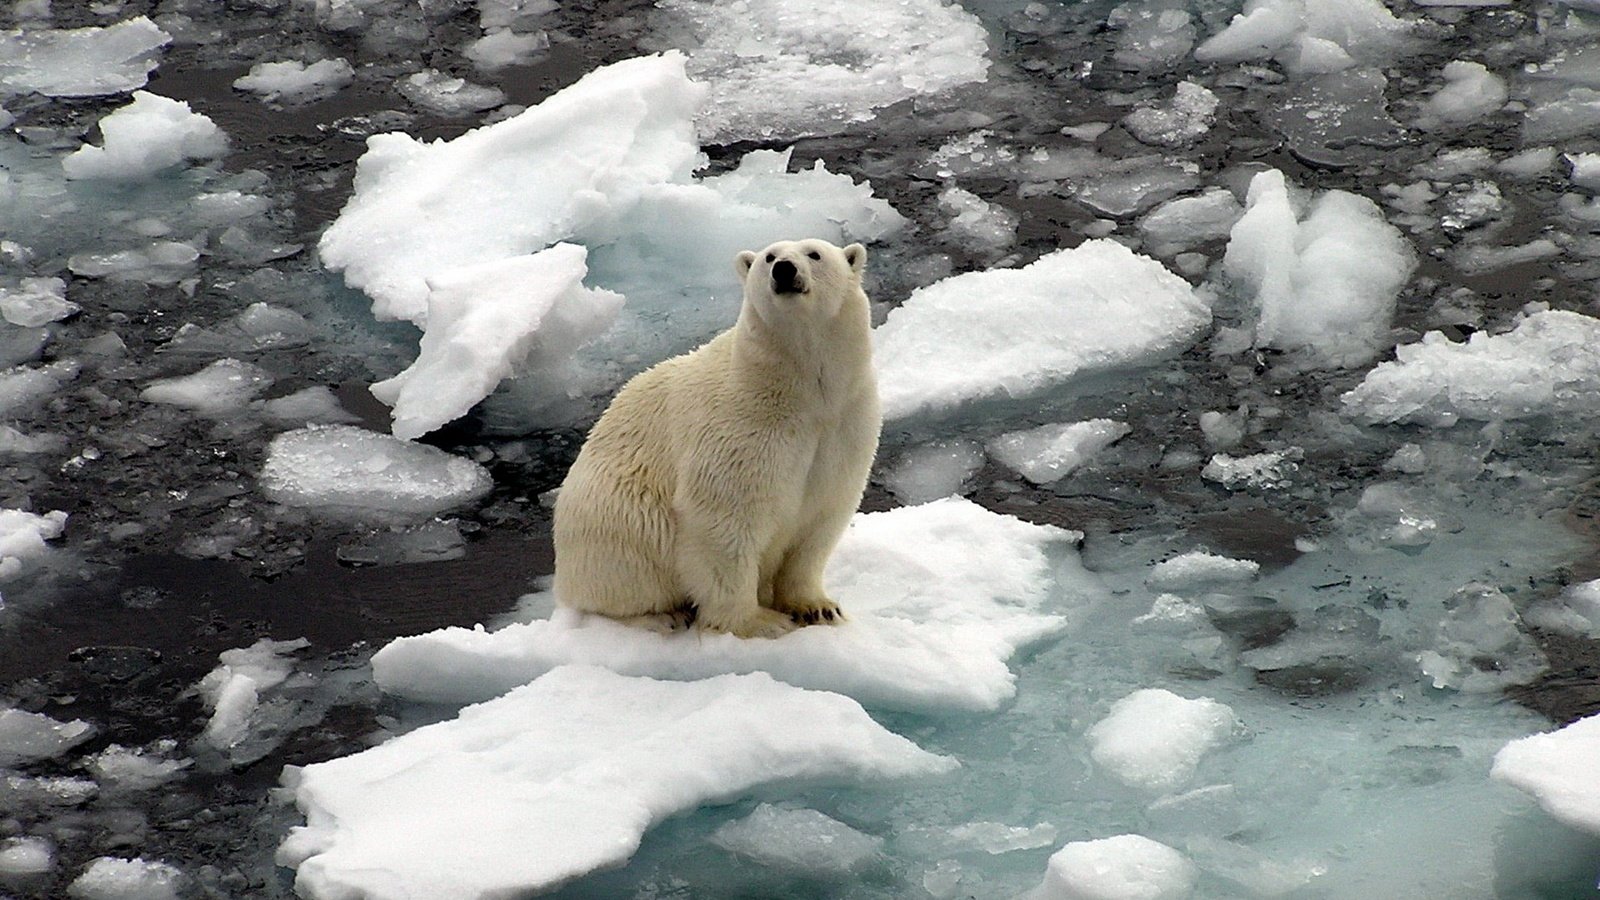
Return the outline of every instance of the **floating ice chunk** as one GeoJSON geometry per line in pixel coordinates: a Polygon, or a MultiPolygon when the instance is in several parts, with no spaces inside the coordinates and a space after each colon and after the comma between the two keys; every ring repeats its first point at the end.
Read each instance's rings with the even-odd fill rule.
{"type": "Polygon", "coordinates": [[[934,711],[992,709],[1014,693],[1014,677],[1005,663],[1019,649],[1066,629],[1070,617],[1102,594],[1097,581],[1082,569],[1069,545],[1080,534],[996,514],[960,498],[855,517],[831,559],[824,584],[851,618],[841,625],[802,628],[775,640],[749,640],[697,632],[664,635],[560,609],[552,619],[512,625],[495,632],[451,628],[391,642],[373,658],[374,677],[383,690],[408,698],[438,702],[470,702],[490,698],[564,663],[594,663],[627,674],[687,680],[725,672],[764,671],[795,685],[844,693],[871,707],[934,711]]]}
{"type": "Polygon", "coordinates": [[[1573,184],[1591,191],[1600,190],[1600,153],[1571,153],[1564,155],[1570,169],[1569,177],[1573,184]]]}
{"type": "Polygon", "coordinates": [[[982,467],[984,460],[982,449],[970,440],[937,441],[912,448],[904,453],[885,476],[885,485],[901,502],[909,505],[922,504],[959,494],[974,474],[982,467]]]}
{"type": "Polygon", "coordinates": [[[487,32],[498,29],[517,28],[525,28],[537,22],[539,18],[560,8],[560,4],[555,0],[477,0],[480,27],[487,32]]]}
{"type": "Polygon", "coordinates": [[[854,782],[949,772],[956,764],[880,727],[849,698],[784,685],[763,674],[727,675],[690,683],[626,677],[585,665],[557,669],[497,699],[464,709],[456,719],[420,729],[359,754],[284,772],[308,824],[293,830],[278,852],[278,863],[297,868],[296,892],[315,898],[398,895],[480,898],[533,894],[629,859],[647,830],[665,817],[707,803],[731,801],[758,787],[801,781],[854,782]]]}
{"type": "Polygon", "coordinates": [[[1181,147],[1197,140],[1209,132],[1214,122],[1219,101],[1215,94],[1205,87],[1194,82],[1186,80],[1178,83],[1174,97],[1168,105],[1160,107],[1143,107],[1127,115],[1122,121],[1123,126],[1137,139],[1146,144],[1169,147],[1181,147]]]}
{"type": "Polygon", "coordinates": [[[1381,210],[1368,199],[1342,191],[1327,191],[1301,211],[1293,200],[1282,172],[1272,170],[1256,175],[1251,182],[1244,216],[1233,226],[1223,265],[1229,279],[1252,296],[1260,311],[1255,344],[1293,352],[1316,365],[1340,368],[1362,365],[1376,355],[1388,333],[1398,293],[1416,264],[1412,250],[1398,230],[1384,221],[1381,210]]]}
{"type": "Polygon", "coordinates": [[[1155,564],[1146,577],[1146,584],[1155,589],[1168,592],[1200,590],[1234,582],[1249,581],[1256,577],[1260,569],[1259,563],[1249,560],[1234,559],[1202,551],[1192,551],[1155,564]]]}
{"type": "Polygon", "coordinates": [[[54,867],[55,859],[54,849],[48,840],[35,837],[15,837],[0,844],[0,876],[36,875],[48,872],[54,867]]]}
{"type": "Polygon", "coordinates": [[[884,417],[892,420],[917,413],[941,411],[968,401],[997,396],[1023,397],[1084,374],[1142,365],[1181,351],[1210,321],[1210,309],[1186,282],[1157,263],[1111,240],[1092,240],[1073,249],[1054,252],[1021,269],[997,269],[954,276],[915,291],[875,332],[875,357],[884,417]]]}
{"type": "Polygon", "coordinates": [[[1262,489],[1276,489],[1285,486],[1299,468],[1297,460],[1303,453],[1298,447],[1282,451],[1268,451],[1241,457],[1234,457],[1224,453],[1215,454],[1200,473],[1204,479],[1216,482],[1230,490],[1245,488],[1262,489]]]}
{"type": "Polygon", "coordinates": [[[57,538],[63,533],[68,514],[59,510],[40,515],[16,509],[0,509],[0,580],[20,574],[27,561],[43,555],[48,549],[45,542],[57,538]]]}
{"type": "Polygon", "coordinates": [[[192,764],[192,760],[171,758],[176,750],[176,742],[166,738],[144,751],[113,744],[87,760],[86,766],[102,786],[122,791],[148,791],[171,781],[192,764]]]}
{"type": "Polygon", "coordinates": [[[700,120],[700,135],[713,144],[752,139],[767,141],[836,132],[872,118],[875,110],[912,97],[935,95],[988,76],[987,33],[981,21],[958,4],[932,0],[866,5],[839,0],[825,0],[798,7],[783,0],[752,0],[734,5],[705,0],[664,0],[657,6],[668,14],[666,41],[689,48],[689,74],[710,87],[709,100],[700,120]]]}
{"type": "Polygon", "coordinates": [[[142,87],[158,63],[158,51],[172,39],[146,16],[138,16],[107,27],[89,27],[69,30],[35,29],[0,31],[0,94],[23,94],[34,92],[53,97],[84,97],[112,95],[142,87]]]}
{"type": "Polygon", "coordinates": [[[23,277],[15,289],[0,287],[0,316],[13,325],[26,328],[35,328],[72,316],[81,310],[80,306],[65,299],[66,284],[62,279],[53,277],[23,277]]]}
{"type": "Polygon", "coordinates": [[[491,476],[481,466],[438,449],[349,426],[312,426],[278,435],[270,444],[260,478],[261,489],[271,499],[284,505],[361,513],[432,514],[476,500],[492,488],[491,476]]]}
{"type": "Polygon", "coordinates": [[[1183,60],[1194,46],[1197,34],[1193,18],[1183,0],[1155,0],[1155,2],[1124,3],[1112,9],[1108,17],[1108,25],[1121,29],[1113,56],[1118,64],[1139,70],[1173,65],[1183,60]]]}
{"type": "Polygon", "coordinates": [[[1198,424],[1208,447],[1214,450],[1227,450],[1237,446],[1244,438],[1248,410],[1242,406],[1237,410],[1229,412],[1210,410],[1199,413],[1198,424]]]}
{"type": "Polygon", "coordinates": [[[991,455],[1035,484],[1050,484],[1067,475],[1131,431],[1127,424],[1107,419],[1093,419],[1081,422],[1045,425],[1032,429],[1003,434],[991,440],[987,446],[991,455]]]}
{"type": "Polygon", "coordinates": [[[56,393],[64,383],[76,377],[80,369],[76,362],[61,361],[46,365],[34,367],[20,366],[0,371],[0,417],[12,418],[22,414],[40,401],[56,393]]]}
{"type": "Polygon", "coordinates": [[[292,310],[259,302],[252,304],[239,314],[211,328],[185,324],[159,349],[161,353],[206,356],[288,349],[304,345],[312,339],[313,328],[305,318],[292,310]]]}
{"type": "Polygon", "coordinates": [[[274,399],[260,402],[260,408],[264,417],[273,422],[296,425],[318,424],[322,425],[353,424],[361,421],[359,416],[345,409],[333,392],[327,386],[317,385],[274,399]]]}
{"type": "Polygon", "coordinates": [[[449,116],[464,116],[498,106],[506,102],[506,95],[498,88],[476,84],[432,69],[428,69],[402,78],[397,85],[399,92],[414,104],[439,114],[449,116]]]}
{"type": "Polygon", "coordinates": [[[1409,133],[1388,113],[1388,79],[1379,67],[1352,68],[1312,78],[1294,85],[1288,93],[1260,111],[1263,122],[1284,136],[1295,155],[1313,164],[1337,168],[1365,164],[1384,164],[1390,160],[1392,149],[1410,143],[1409,133]]]}
{"type": "Polygon", "coordinates": [[[1050,823],[1041,823],[1030,827],[1010,826],[1000,822],[978,821],[954,826],[947,830],[948,837],[958,845],[976,847],[992,855],[997,855],[1018,850],[1035,849],[1051,845],[1056,840],[1058,829],[1050,823]]]}
{"type": "Polygon", "coordinates": [[[1449,256],[1449,260],[1456,268],[1469,275],[1481,275],[1518,265],[1558,257],[1562,254],[1561,246],[1546,238],[1538,238],[1521,245],[1505,246],[1494,246],[1478,243],[1463,243],[1449,256]]]}
{"type": "Polygon", "coordinates": [[[94,860],[69,886],[66,893],[75,900],[178,900],[184,880],[181,870],[166,863],[139,858],[125,859],[110,857],[101,857],[94,860]]]}
{"type": "Polygon", "coordinates": [[[258,63],[252,66],[248,74],[233,81],[233,87],[256,94],[267,102],[306,102],[327,98],[354,82],[354,69],[346,59],[332,58],[308,64],[295,60],[258,63]]]}
{"type": "Polygon", "coordinates": [[[549,34],[542,31],[526,34],[517,33],[508,29],[502,29],[487,33],[467,46],[463,54],[481,71],[492,72],[509,66],[528,65],[550,46],[549,34]]]}
{"type": "Polygon", "coordinates": [[[1497,185],[1487,181],[1475,181],[1470,184],[1453,188],[1446,196],[1444,213],[1440,218],[1441,227],[1451,231],[1459,232],[1478,227],[1501,217],[1507,205],[1497,185]]]}
{"type": "Polygon", "coordinates": [[[21,764],[56,758],[93,736],[95,728],[83,719],[61,722],[43,714],[26,712],[15,708],[0,709],[0,768],[8,768],[21,764]]]}
{"type": "Polygon", "coordinates": [[[1242,726],[1229,706],[1208,698],[1189,700],[1165,689],[1143,689],[1115,702],[1107,716],[1087,731],[1093,761],[1118,781],[1136,787],[1164,793],[1180,786],[1193,775],[1203,755],[1232,737],[1242,726]]]}
{"type": "Polygon", "coordinates": [[[1380,0],[1249,0],[1224,30],[1196,46],[1194,54],[1198,61],[1227,63],[1275,58],[1292,73],[1311,74],[1337,71],[1358,63],[1385,62],[1404,46],[1413,26],[1395,17],[1380,0]]]}
{"type": "Polygon", "coordinates": [[[1574,87],[1555,99],[1533,104],[1522,116],[1522,137],[1524,145],[1562,141],[1592,133],[1596,127],[1600,127],[1600,92],[1590,87],[1574,87]]]}
{"type": "Polygon", "coordinates": [[[1571,585],[1558,597],[1535,606],[1524,615],[1524,620],[1535,626],[1562,633],[1580,636],[1600,638],[1600,579],[1571,585]]]}
{"type": "Polygon", "coordinates": [[[714,845],[767,867],[821,876],[841,876],[857,871],[881,852],[884,842],[881,837],[865,834],[814,809],[789,809],[762,802],[747,816],[719,827],[709,838],[714,845]]]}
{"type": "Polygon", "coordinates": [[[625,299],[617,293],[583,287],[582,282],[588,271],[584,247],[562,243],[534,254],[463,267],[431,279],[426,330],[415,363],[394,377],[371,386],[371,394],[394,408],[393,433],[404,440],[419,437],[465,414],[508,376],[535,373],[554,379],[557,368],[568,364],[574,350],[612,325],[625,299]]]}
{"type": "Polygon", "coordinates": [[[44,433],[27,434],[9,425],[0,425],[0,454],[32,454],[56,452],[64,448],[67,439],[58,434],[44,433]]]}
{"type": "Polygon", "coordinates": [[[74,253],[68,260],[68,267],[74,274],[91,278],[105,278],[114,282],[139,282],[155,285],[172,285],[194,274],[200,250],[190,244],[177,241],[156,241],[144,247],[104,253],[74,253]]]}
{"type": "Polygon", "coordinates": [[[1420,343],[1397,347],[1397,359],[1375,367],[1357,387],[1340,397],[1346,413],[1369,424],[1410,422],[1446,428],[1462,418],[1491,421],[1546,415],[1588,417],[1600,413],[1600,319],[1565,311],[1540,311],[1527,316],[1513,331],[1500,335],[1475,332],[1466,343],[1452,343],[1440,332],[1428,332],[1420,343]]]}
{"type": "Polygon", "coordinates": [[[147,402],[177,406],[207,416],[223,416],[244,408],[272,383],[272,378],[263,369],[250,363],[226,357],[190,375],[153,381],[139,395],[147,402]]]}
{"type": "Polygon", "coordinates": [[[144,91],[136,91],[130,104],[120,107],[101,119],[99,125],[103,138],[102,146],[85,145],[62,160],[62,169],[69,179],[141,180],[189,160],[213,159],[227,153],[227,137],[207,116],[192,111],[187,102],[174,100],[144,91]]]}
{"type": "Polygon", "coordinates": [[[1154,155],[1094,164],[1087,175],[1076,182],[1075,195],[1080,201],[1107,216],[1118,217],[1132,216],[1170,198],[1198,187],[1197,169],[1192,163],[1171,161],[1154,155]]]}
{"type": "Polygon", "coordinates": [[[1127,834],[1103,839],[1068,843],[1049,858],[1044,883],[1028,896],[1028,900],[1186,900],[1193,890],[1199,871],[1183,854],[1166,845],[1139,835],[1127,834]]]}
{"type": "Polygon", "coordinates": [[[1490,775],[1533,795],[1550,815],[1571,826],[1595,834],[1600,834],[1600,769],[1593,762],[1600,757],[1600,715],[1593,715],[1556,730],[1511,741],[1496,754],[1490,775]]]}
{"type": "Polygon", "coordinates": [[[1520,620],[1509,598],[1497,588],[1483,584],[1469,584],[1457,591],[1445,604],[1446,612],[1435,630],[1434,649],[1423,651],[1418,658],[1423,673],[1431,678],[1434,687],[1470,692],[1487,692],[1530,681],[1546,667],[1546,661],[1534,641],[1519,627],[1520,620]]]}
{"type": "Polygon", "coordinates": [[[977,251],[1000,252],[1014,244],[1019,220],[1017,216],[1001,205],[989,203],[967,190],[950,184],[939,194],[938,201],[940,208],[954,216],[947,229],[957,245],[977,251]]]}
{"type": "Polygon", "coordinates": [[[1197,196],[1173,199],[1154,209],[1139,220],[1138,227],[1146,239],[1149,252],[1158,257],[1166,257],[1210,241],[1226,238],[1244,211],[1231,192],[1223,188],[1212,188],[1197,196]]]}
{"type": "Polygon", "coordinates": [[[294,661],[290,654],[311,645],[308,640],[278,641],[264,638],[249,647],[224,651],[219,655],[220,665],[209,673],[195,687],[212,714],[202,735],[203,740],[218,751],[229,754],[252,737],[252,732],[259,730],[258,711],[261,707],[262,695],[284,683],[294,671],[294,661]]]}
{"type": "Polygon", "coordinates": [[[1447,84],[1422,103],[1419,125],[1430,130],[1469,124],[1497,111],[1506,103],[1509,95],[1505,82],[1480,63],[1457,60],[1446,64],[1441,72],[1447,84]]]}
{"type": "Polygon", "coordinates": [[[1515,179],[1527,179],[1536,178],[1550,171],[1554,165],[1557,157],[1557,150],[1552,147],[1536,147],[1509,156],[1495,165],[1495,170],[1515,179]]]}

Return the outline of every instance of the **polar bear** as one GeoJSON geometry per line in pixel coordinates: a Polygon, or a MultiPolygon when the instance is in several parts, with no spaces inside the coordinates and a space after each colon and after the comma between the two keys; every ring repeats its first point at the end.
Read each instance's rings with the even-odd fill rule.
{"type": "Polygon", "coordinates": [[[858,243],[841,248],[821,239],[776,242],[762,251],[738,253],[734,268],[744,286],[743,305],[735,325],[692,352],[665,361],[629,380],[594,426],[558,493],[554,514],[555,598],[563,606],[659,629],[695,623],[704,629],[747,637],[776,637],[802,624],[837,622],[844,617],[822,585],[824,565],[861,499],[878,443],[881,419],[871,356],[870,308],[861,284],[867,251],[858,243]]]}

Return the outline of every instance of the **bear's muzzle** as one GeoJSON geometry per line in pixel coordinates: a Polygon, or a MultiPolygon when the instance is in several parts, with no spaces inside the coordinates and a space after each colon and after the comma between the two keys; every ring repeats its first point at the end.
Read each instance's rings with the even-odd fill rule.
{"type": "Polygon", "coordinates": [[[771,273],[773,293],[778,294],[784,294],[803,293],[806,288],[805,282],[796,265],[790,260],[779,260],[772,265],[771,273]]]}

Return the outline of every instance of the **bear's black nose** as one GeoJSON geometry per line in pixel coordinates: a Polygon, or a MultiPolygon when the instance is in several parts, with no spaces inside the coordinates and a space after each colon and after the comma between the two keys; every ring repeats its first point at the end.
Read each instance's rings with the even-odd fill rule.
{"type": "Polygon", "coordinates": [[[772,276],[774,291],[778,293],[790,293],[798,291],[796,283],[798,272],[796,265],[788,260],[781,260],[773,264],[771,272],[772,276]]]}

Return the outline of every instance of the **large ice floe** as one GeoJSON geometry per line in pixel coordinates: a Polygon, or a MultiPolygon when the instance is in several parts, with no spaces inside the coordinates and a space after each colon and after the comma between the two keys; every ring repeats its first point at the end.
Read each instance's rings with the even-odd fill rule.
{"type": "Polygon", "coordinates": [[[172,37],[143,15],[109,26],[72,29],[31,29],[0,31],[0,95],[36,92],[47,96],[69,98],[113,95],[144,86],[158,62],[158,51],[169,43],[172,37]]]}
{"type": "Polygon", "coordinates": [[[1080,567],[1071,544],[1080,534],[989,512],[969,501],[953,498],[918,506],[856,516],[831,560],[825,584],[850,618],[839,626],[803,628],[775,640],[759,641],[696,632],[660,634],[560,609],[551,618],[512,624],[498,630],[452,628],[394,641],[373,657],[374,676],[385,691],[412,699],[460,703],[487,699],[565,663],[597,664],[625,674],[677,679],[701,678],[716,674],[764,671],[797,686],[845,693],[869,707],[928,711],[993,709],[1014,693],[1014,678],[1006,662],[1020,648],[1062,631],[1102,593],[1095,578],[1080,567]]]}
{"type": "Polygon", "coordinates": [[[856,702],[836,694],[799,689],[759,672],[681,683],[625,676],[592,666],[563,666],[502,697],[464,709],[456,719],[422,728],[352,756],[286,771],[285,778],[308,822],[293,831],[277,853],[280,864],[296,867],[296,890],[307,897],[474,898],[520,896],[551,889],[592,870],[622,863],[633,854],[646,830],[667,816],[704,804],[730,801],[759,788],[789,783],[855,783],[949,772],[957,762],[928,752],[874,722],[856,702]]]}
{"type": "Polygon", "coordinates": [[[1397,347],[1395,360],[1375,367],[1358,386],[1341,397],[1346,412],[1369,424],[1405,422],[1447,427],[1462,419],[1493,421],[1542,416],[1593,416],[1596,412],[1595,399],[1600,393],[1600,319],[1569,311],[1544,310],[1530,313],[1511,331],[1497,335],[1477,331],[1464,343],[1453,342],[1440,332],[1428,332],[1420,342],[1397,347]]]}
{"type": "Polygon", "coordinates": [[[944,411],[968,401],[1000,397],[1022,398],[1081,376],[1148,364],[1181,351],[1211,322],[1210,306],[1187,283],[1158,263],[1110,240],[1092,240],[1070,250],[1055,251],[1020,269],[994,269],[953,276],[913,292],[875,332],[875,359],[885,420],[944,411]]]}
{"type": "Polygon", "coordinates": [[[507,416],[563,418],[563,410],[606,392],[636,370],[692,346],[734,321],[741,289],[731,271],[734,255],[799,233],[835,241],[872,240],[898,229],[903,218],[865,186],[817,167],[789,174],[787,152],[753,151],[732,171],[700,179],[692,173],[704,162],[693,125],[706,89],[688,79],[682,54],[666,53],[605,66],[514,118],[482,127],[453,140],[425,143],[400,133],[376,134],[358,163],[353,196],[318,244],[322,262],[372,298],[377,318],[408,320],[436,336],[425,342],[414,369],[386,388],[406,436],[431,431],[487,395],[504,374],[520,376],[507,416]],[[439,394],[398,389],[415,372],[435,372],[445,366],[474,373],[439,394]],[[481,347],[469,337],[491,317],[501,339],[481,347]],[[513,270],[533,282],[500,278],[513,270]],[[627,300],[619,314],[616,294],[627,300]]]}
{"type": "Polygon", "coordinates": [[[1556,730],[1511,741],[1495,755],[1492,777],[1513,785],[1533,795],[1551,816],[1576,828],[1600,835],[1600,765],[1600,715],[1582,719],[1556,730]]]}
{"type": "Polygon", "coordinates": [[[1314,75],[1340,71],[1361,64],[1370,65],[1387,61],[1405,47],[1413,26],[1397,18],[1380,0],[1249,0],[1226,28],[1194,48],[1197,61],[1221,63],[1274,59],[1295,75],[1314,75]]]}
{"type": "Polygon", "coordinates": [[[864,4],[840,0],[798,5],[780,0],[739,0],[729,3],[706,0],[664,0],[659,6],[666,37],[677,46],[689,46],[689,74],[710,87],[710,97],[700,121],[704,138],[719,143],[752,139],[785,139],[833,131],[871,118],[876,109],[910,98],[937,94],[959,85],[983,81],[988,73],[987,33],[981,22],[959,4],[935,0],[864,4]]]}
{"type": "Polygon", "coordinates": [[[1251,181],[1244,215],[1233,225],[1222,267],[1232,283],[1249,295],[1258,315],[1254,336],[1255,345],[1289,351],[1317,365],[1346,368],[1368,362],[1383,348],[1399,291],[1416,265],[1413,252],[1398,230],[1386,222],[1380,209],[1369,199],[1343,191],[1327,191],[1308,203],[1292,194],[1283,173],[1272,170],[1256,175],[1251,181]]]}

